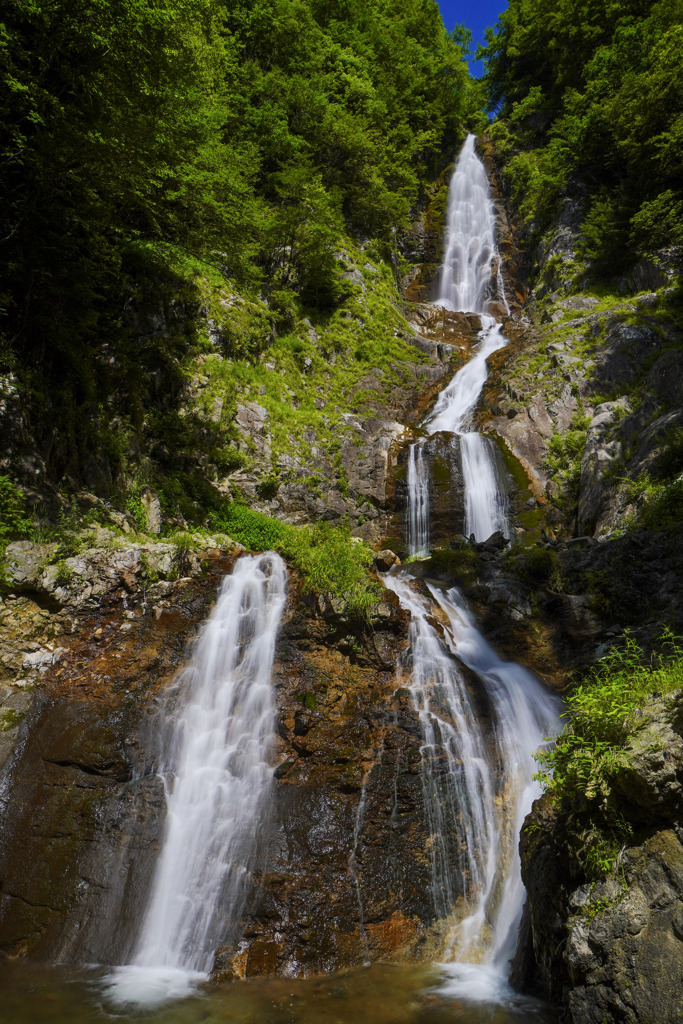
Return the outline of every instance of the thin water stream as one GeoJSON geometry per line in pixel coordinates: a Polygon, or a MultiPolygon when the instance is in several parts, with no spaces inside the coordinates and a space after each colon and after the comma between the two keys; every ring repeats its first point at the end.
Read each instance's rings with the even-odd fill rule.
{"type": "Polygon", "coordinates": [[[408,490],[409,498],[407,518],[408,545],[410,557],[427,557],[429,552],[429,474],[427,465],[424,458],[424,442],[419,441],[409,446],[408,469],[408,490]]]}

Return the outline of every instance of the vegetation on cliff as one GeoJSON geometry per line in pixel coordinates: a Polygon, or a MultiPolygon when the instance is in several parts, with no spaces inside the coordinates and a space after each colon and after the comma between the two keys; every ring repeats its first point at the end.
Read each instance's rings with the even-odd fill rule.
{"type": "Polygon", "coordinates": [[[534,235],[540,235],[569,195],[580,205],[582,228],[581,258],[595,273],[609,277],[633,264],[638,255],[683,243],[682,153],[683,149],[683,9],[680,0],[603,0],[588,5],[584,0],[511,0],[484,48],[490,104],[500,117],[492,130],[505,163],[504,174],[514,200],[534,235]]]}
{"type": "Polygon", "coordinates": [[[111,4],[105,0],[19,0],[4,11],[0,43],[2,78],[0,181],[7,221],[1,265],[0,370],[18,380],[23,412],[53,478],[91,482],[93,460],[109,464],[117,477],[117,456],[143,442],[149,404],[163,418],[163,396],[177,399],[187,350],[201,351],[204,321],[212,319],[213,305],[247,307],[241,322],[220,335],[225,355],[252,360],[310,310],[328,316],[351,291],[340,255],[353,238],[376,238],[380,255],[391,263],[395,236],[443,160],[461,139],[464,124],[481,115],[460,46],[444,29],[434,0],[333,5],[313,0],[223,4],[222,0],[170,0],[111,4]],[[171,328],[160,342],[150,321],[167,316],[173,308],[171,328]]]}
{"type": "MultiPolygon", "coordinates": [[[[634,828],[628,795],[615,788],[615,779],[633,766],[634,740],[648,722],[641,712],[653,696],[659,698],[683,689],[683,642],[667,628],[660,638],[657,652],[648,656],[628,630],[622,643],[615,646],[567,694],[566,727],[553,744],[536,755],[541,767],[538,776],[551,800],[566,818],[567,837],[574,870],[581,870],[590,878],[598,877],[613,868],[621,846],[630,836],[634,828]]],[[[664,736],[649,736],[648,741],[653,750],[664,745],[664,736]]]]}
{"type": "Polygon", "coordinates": [[[304,590],[330,594],[341,602],[344,612],[361,623],[367,621],[384,590],[377,581],[368,578],[368,572],[373,560],[372,550],[359,538],[351,539],[347,524],[340,526],[323,523],[297,528],[254,511],[244,504],[234,502],[212,516],[212,524],[249,549],[279,551],[299,572],[304,590]]]}

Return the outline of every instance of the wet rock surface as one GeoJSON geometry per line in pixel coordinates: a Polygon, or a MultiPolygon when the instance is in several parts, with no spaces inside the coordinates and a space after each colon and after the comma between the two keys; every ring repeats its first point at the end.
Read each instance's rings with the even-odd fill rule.
{"type": "Polygon", "coordinates": [[[36,679],[2,777],[0,800],[3,828],[0,837],[0,948],[6,953],[91,962],[109,954],[119,961],[129,935],[126,923],[145,897],[164,800],[159,778],[146,775],[145,743],[146,717],[159,689],[167,685],[184,659],[188,644],[208,612],[208,606],[218,582],[233,563],[236,554],[206,551],[206,567],[196,577],[156,583],[154,610],[146,601],[150,591],[132,586],[109,592],[110,607],[96,614],[79,606],[80,589],[74,592],[74,604],[55,616],[57,629],[64,613],[68,618],[59,659],[46,666],[36,679]],[[120,872],[131,875],[126,900],[119,905],[112,879],[120,872]],[[123,913],[108,946],[104,923],[118,920],[123,913]],[[139,815],[140,803],[146,804],[148,813],[139,815]]]}
{"type": "Polygon", "coordinates": [[[568,998],[568,1019],[573,1022],[607,1019],[617,1022],[647,1022],[655,1020],[664,1024],[680,1020],[680,997],[683,986],[683,944],[679,936],[683,888],[683,846],[675,832],[668,830],[657,834],[641,846],[629,849],[624,855],[624,889],[616,883],[597,885],[589,895],[584,891],[573,893],[573,903],[579,903],[577,918],[570,931],[567,946],[567,959],[572,985],[568,998]]]}
{"type": "MultiPolygon", "coordinates": [[[[421,731],[411,696],[396,672],[407,646],[408,621],[392,593],[379,605],[369,630],[350,621],[340,603],[321,594],[299,599],[294,582],[278,642],[274,679],[278,712],[273,802],[264,836],[265,866],[257,877],[249,915],[239,926],[240,941],[217,953],[216,970],[219,979],[275,973],[309,974],[379,959],[428,958],[438,947],[421,768],[421,731]]],[[[122,963],[130,952],[148,890],[166,809],[161,779],[155,775],[155,720],[165,694],[208,612],[219,580],[236,556],[214,552],[201,578],[178,580],[172,600],[157,614],[143,603],[141,589],[126,593],[127,609],[114,596],[108,613],[78,618],[65,643],[61,659],[43,672],[4,773],[1,793],[4,827],[0,847],[0,948],[7,954],[70,962],[122,963]],[[38,867],[26,873],[26,860],[38,867]]]]}
{"type": "MultiPolygon", "coordinates": [[[[440,433],[426,439],[423,446],[423,457],[429,479],[430,547],[448,545],[459,523],[462,529],[465,514],[463,481],[460,450],[457,437],[446,433],[440,433]]],[[[398,454],[394,476],[393,506],[396,532],[403,534],[408,500],[408,447],[404,446],[398,454]]]]}
{"type": "Polygon", "coordinates": [[[682,769],[680,760],[683,690],[668,697],[653,700],[641,713],[640,729],[631,737],[626,751],[631,764],[616,775],[610,799],[634,826],[634,837],[619,852],[619,871],[600,881],[582,882],[576,862],[567,862],[567,835],[577,828],[566,808],[553,808],[546,797],[536,802],[523,830],[521,848],[524,881],[527,887],[537,979],[546,998],[566,1006],[563,1019],[572,1024],[589,1024],[606,1020],[627,1024],[672,1024],[680,1019],[680,995],[683,988],[683,835],[680,830],[682,769]]]}

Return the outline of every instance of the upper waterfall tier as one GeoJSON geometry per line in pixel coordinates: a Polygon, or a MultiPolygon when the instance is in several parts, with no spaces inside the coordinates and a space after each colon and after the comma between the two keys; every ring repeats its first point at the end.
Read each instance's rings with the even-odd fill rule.
{"type": "Polygon", "coordinates": [[[485,170],[475,151],[475,135],[469,135],[457,160],[449,190],[444,262],[441,270],[438,303],[451,310],[486,314],[492,311],[489,305],[494,302],[506,303],[496,260],[495,217],[485,170]]]}

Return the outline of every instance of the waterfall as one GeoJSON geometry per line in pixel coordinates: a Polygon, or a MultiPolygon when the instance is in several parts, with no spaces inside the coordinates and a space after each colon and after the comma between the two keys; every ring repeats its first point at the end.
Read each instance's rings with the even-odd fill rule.
{"type": "Polygon", "coordinates": [[[224,582],[215,608],[200,637],[192,663],[177,677],[162,726],[162,757],[159,771],[165,782],[167,810],[164,838],[139,936],[129,965],[115,969],[107,981],[108,995],[118,1002],[152,1003],[186,993],[211,970],[214,951],[243,913],[258,850],[258,831],[267,808],[272,776],[269,756],[274,734],[274,711],[271,676],[276,635],[286,596],[286,568],[279,555],[242,556],[224,582]]]}
{"type": "Polygon", "coordinates": [[[408,462],[408,510],[407,515],[409,556],[414,557],[427,557],[429,553],[429,473],[424,461],[424,442],[419,442],[410,446],[408,462]]]}
{"type": "Polygon", "coordinates": [[[509,534],[505,498],[488,443],[472,429],[472,418],[487,378],[486,359],[508,343],[501,326],[489,313],[490,303],[495,302],[507,309],[495,238],[495,215],[485,170],[475,151],[475,136],[469,135],[457,161],[450,185],[444,262],[441,270],[439,304],[449,309],[480,313],[482,324],[478,344],[470,360],[456,374],[439,396],[424,428],[431,434],[444,430],[459,435],[467,506],[464,532],[480,541],[487,539],[496,529],[509,534]]]}
{"type": "Polygon", "coordinates": [[[436,303],[450,310],[483,313],[488,313],[488,305],[491,300],[505,301],[498,265],[493,263],[497,255],[495,236],[495,217],[485,170],[475,151],[475,136],[471,134],[466,140],[456,164],[449,188],[444,260],[441,271],[439,295],[436,303]]]}
{"type": "Polygon", "coordinates": [[[412,664],[410,687],[421,724],[423,740],[421,749],[423,790],[431,843],[432,891],[436,912],[441,919],[449,916],[464,885],[466,899],[491,888],[496,865],[496,831],[491,773],[477,719],[461,672],[428,619],[431,614],[429,603],[412,590],[406,577],[391,575],[385,577],[385,585],[397,595],[401,604],[411,615],[410,637],[412,664]]]}
{"type": "Polygon", "coordinates": [[[486,360],[494,352],[502,348],[508,343],[502,332],[502,327],[491,318],[487,318],[488,323],[479,335],[480,340],[468,362],[458,371],[444,390],[440,392],[433,411],[424,424],[430,435],[440,431],[446,431],[460,434],[471,428],[471,420],[487,378],[486,360]]]}
{"type": "MultiPolygon", "coordinates": [[[[431,599],[441,612],[435,618],[429,599],[413,590],[407,570],[384,578],[411,616],[412,692],[421,725],[425,809],[429,826],[434,904],[437,916],[449,924],[445,948],[458,991],[468,998],[488,1000],[503,993],[523,909],[524,895],[517,845],[522,823],[540,789],[533,779],[535,764],[532,754],[558,727],[558,703],[531,673],[520,666],[502,662],[479,633],[456,587],[444,592],[428,583],[431,599]],[[487,730],[482,727],[482,704],[486,707],[487,730]],[[471,672],[466,683],[463,665],[471,672]]],[[[469,136],[457,162],[450,188],[444,265],[442,269],[438,303],[450,309],[480,313],[482,326],[474,353],[441,393],[424,425],[430,435],[442,430],[459,436],[465,499],[465,533],[483,541],[498,530],[509,536],[506,493],[493,441],[472,430],[473,417],[487,377],[486,359],[507,343],[500,325],[490,313],[491,301],[506,306],[495,242],[495,219],[484,169],[474,150],[474,136],[469,136]]],[[[419,456],[411,445],[409,456],[408,536],[415,543],[417,510],[428,513],[420,493],[429,487],[417,470],[419,456]]],[[[421,526],[421,536],[428,534],[429,522],[421,526]]]]}
{"type": "Polygon", "coordinates": [[[467,537],[473,535],[478,539],[485,539],[500,530],[505,536],[509,536],[509,526],[507,512],[507,498],[495,458],[492,441],[475,432],[461,434],[460,441],[461,458],[465,497],[465,525],[464,532],[467,537]]]}
{"type": "Polygon", "coordinates": [[[485,921],[491,933],[482,960],[506,974],[508,963],[514,952],[524,899],[517,844],[524,819],[541,790],[533,778],[536,768],[532,753],[557,731],[559,722],[559,703],[528,670],[519,665],[502,661],[479,632],[458,590],[452,587],[445,595],[430,584],[431,596],[448,616],[449,626],[443,633],[451,650],[481,680],[493,712],[496,763],[503,767],[502,805],[498,811],[498,883],[483,893],[472,914],[462,923],[457,937],[462,951],[469,952],[481,938],[485,921]],[[495,906],[488,905],[496,891],[495,906]]]}
{"type": "Polygon", "coordinates": [[[477,961],[489,965],[497,974],[505,976],[515,945],[524,899],[517,845],[523,820],[541,789],[532,777],[536,768],[532,754],[557,727],[558,703],[526,668],[501,661],[478,631],[456,587],[445,593],[429,584],[430,595],[445,614],[448,624],[435,625],[429,602],[412,589],[407,576],[389,575],[384,581],[411,615],[412,694],[422,727],[423,788],[431,841],[432,885],[436,915],[445,920],[455,912],[458,919],[446,941],[447,955],[458,961],[477,961]],[[491,738],[487,739],[455,656],[475,674],[491,715],[491,738]]]}

